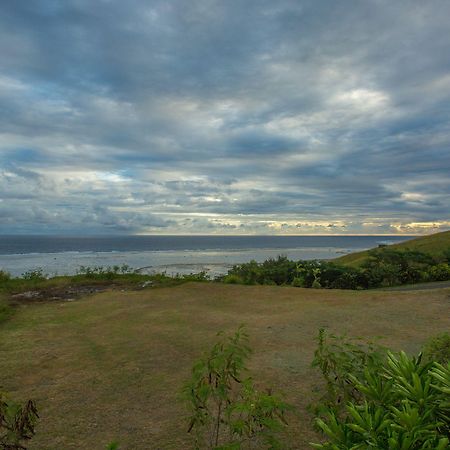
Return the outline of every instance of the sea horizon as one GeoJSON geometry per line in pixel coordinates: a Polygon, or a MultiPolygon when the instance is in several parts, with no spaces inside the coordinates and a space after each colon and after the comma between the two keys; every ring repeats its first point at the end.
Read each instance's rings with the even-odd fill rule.
{"type": "Polygon", "coordinates": [[[8,272],[13,276],[19,276],[27,271],[41,270],[49,276],[74,274],[82,267],[126,265],[143,273],[164,272],[170,274],[178,274],[195,273],[205,271],[212,277],[226,273],[233,265],[255,260],[259,262],[282,255],[294,260],[332,259],[345,254],[360,251],[380,245],[406,241],[414,236],[382,235],[110,235],[80,236],[42,235],[0,235],[0,269],[8,272]]]}

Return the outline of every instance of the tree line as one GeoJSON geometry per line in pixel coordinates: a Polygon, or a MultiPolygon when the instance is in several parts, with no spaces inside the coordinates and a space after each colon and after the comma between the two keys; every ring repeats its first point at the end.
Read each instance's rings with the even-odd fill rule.
{"type": "Polygon", "coordinates": [[[219,279],[225,283],[238,284],[288,285],[307,288],[352,289],[367,289],[402,285],[433,281],[443,281],[450,280],[450,251],[439,257],[413,250],[402,251],[386,248],[380,248],[369,251],[367,260],[359,267],[355,267],[339,264],[333,261],[309,260],[292,261],[285,256],[269,259],[261,263],[254,261],[233,266],[226,275],[219,279]]]}

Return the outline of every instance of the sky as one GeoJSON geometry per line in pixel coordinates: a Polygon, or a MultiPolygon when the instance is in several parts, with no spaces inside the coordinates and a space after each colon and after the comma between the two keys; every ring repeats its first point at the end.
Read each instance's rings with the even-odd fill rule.
{"type": "Polygon", "coordinates": [[[0,234],[427,234],[450,229],[450,2],[446,0],[341,0],[117,0],[2,0],[0,10],[0,234]]]}

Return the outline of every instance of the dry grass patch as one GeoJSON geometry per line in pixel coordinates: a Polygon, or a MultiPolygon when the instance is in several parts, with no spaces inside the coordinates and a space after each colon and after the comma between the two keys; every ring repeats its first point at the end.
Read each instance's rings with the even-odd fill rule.
{"type": "Polygon", "coordinates": [[[327,326],[332,332],[368,338],[383,336],[382,343],[396,349],[416,352],[427,338],[450,328],[450,290],[444,289],[421,292],[369,292],[318,290],[265,286],[250,286],[192,283],[176,287],[135,292],[106,292],[76,301],[23,306],[14,317],[0,326],[0,355],[1,385],[17,399],[35,398],[41,417],[31,449],[102,449],[110,440],[119,439],[122,449],[187,449],[190,441],[186,433],[185,411],[179,396],[180,388],[189,376],[192,362],[211,346],[217,330],[234,331],[241,322],[246,324],[254,351],[250,368],[258,383],[284,391],[299,413],[290,418],[289,434],[294,448],[305,449],[314,437],[306,407],[311,400],[317,374],[310,366],[318,328],[327,326]]]}

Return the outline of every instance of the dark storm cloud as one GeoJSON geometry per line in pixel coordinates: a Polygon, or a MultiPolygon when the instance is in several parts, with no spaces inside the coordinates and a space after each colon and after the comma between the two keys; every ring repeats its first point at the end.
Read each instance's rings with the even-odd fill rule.
{"type": "Polygon", "coordinates": [[[214,0],[174,1],[42,0],[38,2],[4,0],[0,12],[0,231],[141,232],[347,232],[351,233],[416,232],[450,226],[450,58],[450,4],[446,1],[293,1],[224,1],[214,0]]]}

